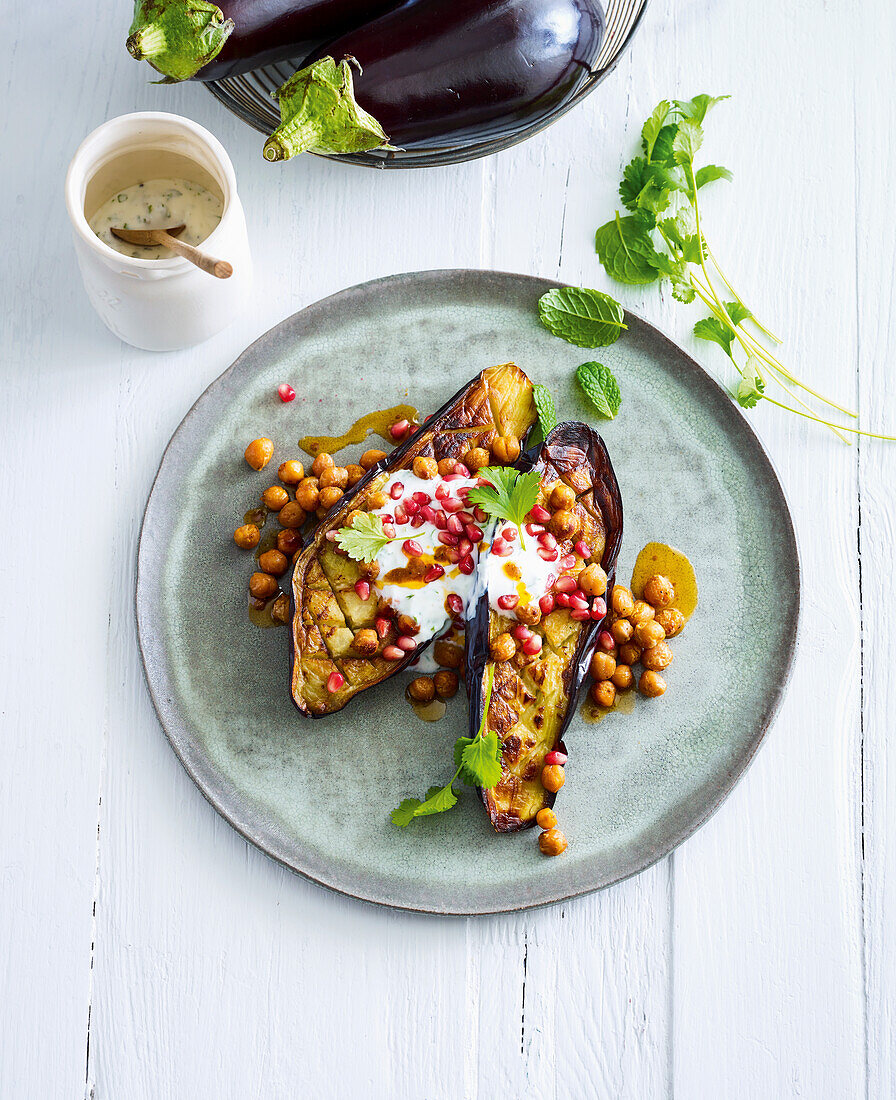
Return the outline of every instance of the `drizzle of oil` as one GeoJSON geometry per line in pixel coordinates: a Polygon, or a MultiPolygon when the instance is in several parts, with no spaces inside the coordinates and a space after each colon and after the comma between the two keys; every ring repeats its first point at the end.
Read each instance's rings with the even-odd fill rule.
{"type": "Polygon", "coordinates": [[[445,716],[447,709],[447,703],[442,699],[437,696],[432,701],[425,703],[414,700],[406,691],[405,696],[407,700],[411,705],[417,717],[426,722],[434,722],[440,720],[445,716]]]}
{"type": "Polygon", "coordinates": [[[299,440],[299,447],[312,458],[323,452],[334,454],[347,446],[364,442],[369,434],[376,434],[392,445],[393,441],[388,429],[398,421],[405,419],[415,424],[418,420],[418,409],[408,404],[401,404],[388,409],[371,412],[361,417],[342,435],[337,437],[319,436],[308,436],[299,440]]]}
{"type": "Polygon", "coordinates": [[[666,576],[672,582],[675,592],[675,597],[670,606],[677,608],[687,621],[696,608],[698,601],[698,590],[694,568],[684,553],[666,544],[651,542],[642,549],[637,558],[632,572],[631,589],[637,600],[642,598],[644,583],[652,576],[658,574],[666,576]]]}
{"type": "Polygon", "coordinates": [[[268,514],[268,510],[266,506],[263,506],[251,509],[244,514],[244,524],[254,524],[261,530],[265,525],[268,514]]]}
{"type": "Polygon", "coordinates": [[[593,724],[602,721],[609,713],[616,712],[631,714],[635,708],[637,692],[633,688],[622,692],[617,691],[613,705],[608,708],[598,706],[587,695],[581,709],[581,716],[585,722],[593,724]]]}
{"type": "Polygon", "coordinates": [[[272,529],[261,537],[259,543],[255,549],[254,557],[257,562],[261,555],[271,549],[276,549],[278,532],[272,529]]]}
{"type": "Polygon", "coordinates": [[[280,590],[267,601],[256,600],[249,593],[247,605],[249,621],[258,628],[265,629],[283,626],[287,623],[273,616],[273,608],[280,597],[286,595],[280,590]]]}

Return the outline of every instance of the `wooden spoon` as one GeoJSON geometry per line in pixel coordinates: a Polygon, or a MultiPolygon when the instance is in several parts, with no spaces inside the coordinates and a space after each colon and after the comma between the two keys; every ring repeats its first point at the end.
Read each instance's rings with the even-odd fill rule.
{"type": "Polygon", "coordinates": [[[166,229],[132,230],[111,227],[111,232],[116,238],[138,246],[165,246],[175,253],[185,258],[207,273],[222,279],[229,278],[233,272],[232,264],[225,261],[215,259],[191,245],[175,239],[185,228],[184,224],[166,229]]]}

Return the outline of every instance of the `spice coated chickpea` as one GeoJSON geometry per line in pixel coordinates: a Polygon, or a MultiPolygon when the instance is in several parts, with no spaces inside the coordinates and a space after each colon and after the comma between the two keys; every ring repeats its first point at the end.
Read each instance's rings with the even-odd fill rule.
{"type": "Polygon", "coordinates": [[[608,581],[607,574],[599,564],[593,563],[584,568],[578,575],[578,586],[587,595],[591,597],[599,597],[605,594],[608,581]]]}
{"type": "Polygon", "coordinates": [[[362,454],[358,463],[364,471],[369,470],[378,462],[387,457],[386,452],[378,449],[369,449],[362,454]]]}
{"type": "Polygon", "coordinates": [[[448,670],[441,670],[436,672],[433,678],[436,692],[441,699],[450,699],[457,693],[459,686],[459,678],[456,672],[448,670]]]}
{"type": "Polygon", "coordinates": [[[464,651],[462,647],[447,641],[441,640],[435,642],[433,649],[435,660],[441,665],[449,669],[456,669],[461,666],[463,659],[464,651]]]}
{"type": "Polygon", "coordinates": [[[499,465],[509,465],[515,462],[519,457],[521,449],[519,440],[515,437],[510,435],[498,435],[491,445],[492,456],[499,465]]]}
{"type": "Polygon", "coordinates": [[[280,485],[273,485],[266,489],[262,494],[261,498],[263,503],[272,511],[279,511],[283,506],[289,502],[289,495],[286,489],[280,485]]]}
{"type": "Polygon", "coordinates": [[[643,650],[641,657],[642,666],[649,671],[662,671],[673,661],[673,654],[671,649],[666,642],[662,641],[654,646],[643,650]]]}
{"type": "Polygon", "coordinates": [[[423,456],[418,456],[414,458],[412,465],[412,470],[415,476],[422,479],[429,480],[435,478],[438,474],[438,464],[435,458],[423,456]]]}
{"type": "Polygon", "coordinates": [[[516,618],[522,623],[529,626],[535,625],[541,621],[542,614],[540,609],[537,604],[519,604],[515,610],[516,618]]]}
{"type": "Polygon", "coordinates": [[[271,574],[276,577],[281,576],[285,572],[288,567],[288,561],[285,555],[276,549],[271,549],[260,555],[258,562],[260,568],[263,572],[271,574]]]}
{"type": "Polygon", "coordinates": [[[254,524],[250,523],[239,527],[235,531],[233,537],[236,544],[242,549],[252,549],[257,546],[260,540],[260,529],[254,524]]]}
{"type": "Polygon", "coordinates": [[[281,508],[278,514],[278,520],[282,527],[286,528],[297,529],[302,527],[307,518],[306,512],[298,502],[290,501],[281,508]]]}
{"type": "Polygon", "coordinates": [[[319,476],[319,487],[323,489],[332,487],[336,487],[344,490],[347,486],[348,482],[348,472],[345,467],[337,466],[332,466],[323,470],[319,476]]]}
{"type": "Polygon", "coordinates": [[[468,450],[463,457],[463,464],[473,473],[479,472],[479,470],[488,466],[490,461],[490,456],[488,451],[481,447],[476,447],[468,450]]]}
{"type": "Polygon", "coordinates": [[[618,664],[611,679],[612,682],[618,691],[626,691],[632,688],[634,680],[632,670],[630,666],[625,664],[618,664]]]}
{"type": "Polygon", "coordinates": [[[297,485],[304,477],[304,466],[300,461],[294,460],[290,460],[281,464],[278,470],[278,477],[280,481],[287,485],[297,485]]]}
{"type": "Polygon", "coordinates": [[[618,652],[618,662],[631,666],[635,664],[640,660],[641,654],[641,648],[632,642],[620,646],[618,652]]]}
{"type": "Polygon", "coordinates": [[[652,619],[639,623],[634,630],[634,638],[637,644],[643,649],[647,649],[655,646],[664,640],[665,634],[661,625],[652,619]]]}
{"type": "Polygon", "coordinates": [[[254,572],[249,579],[249,589],[250,593],[255,599],[262,600],[267,600],[277,591],[278,587],[276,578],[264,572],[254,572]]]}
{"type": "Polygon", "coordinates": [[[365,475],[365,470],[359,464],[350,464],[345,467],[347,474],[347,486],[351,488],[355,486],[365,475]]]}
{"type": "Polygon", "coordinates": [[[559,539],[571,539],[580,529],[580,520],[577,514],[570,510],[562,509],[553,513],[549,525],[549,530],[559,539]]]}
{"type": "Polygon", "coordinates": [[[312,512],[318,507],[319,499],[319,483],[317,478],[313,477],[306,477],[296,486],[295,493],[296,502],[307,512],[312,512]]]}
{"type": "Polygon", "coordinates": [[[642,600],[635,601],[632,611],[627,616],[635,627],[642,623],[653,619],[655,615],[655,609],[649,604],[642,600]]]}
{"type": "Polygon", "coordinates": [[[507,661],[511,659],[516,651],[516,644],[513,638],[509,633],[505,632],[498,635],[492,640],[490,647],[491,656],[496,661],[507,661]]]}
{"type": "Polygon", "coordinates": [[[319,493],[319,509],[328,510],[336,504],[344,495],[342,489],[334,486],[322,488],[319,493]]]}
{"type": "Polygon", "coordinates": [[[376,490],[367,494],[367,501],[368,507],[372,510],[378,509],[384,507],[386,503],[386,496],[382,491],[376,490]]]}
{"type": "Polygon", "coordinates": [[[285,623],[290,619],[290,603],[289,598],[285,593],[281,593],[274,602],[271,608],[271,617],[275,622],[285,623]]]}
{"type": "Polygon", "coordinates": [[[302,548],[302,537],[297,529],[289,528],[285,528],[277,533],[277,549],[285,555],[290,556],[302,548]]]}
{"type": "Polygon", "coordinates": [[[645,670],[641,675],[638,684],[639,691],[646,697],[659,697],[666,691],[667,685],[665,680],[658,673],[651,670],[645,670]]]}
{"type": "Polygon", "coordinates": [[[556,764],[544,766],[541,775],[541,780],[543,787],[551,793],[555,793],[561,789],[565,782],[565,771],[562,765],[556,764]]]}
{"type": "Polygon", "coordinates": [[[685,623],[684,616],[681,611],[676,608],[665,608],[657,612],[656,616],[656,620],[663,628],[667,638],[671,638],[680,634],[684,627],[685,623]]]}
{"type": "Polygon", "coordinates": [[[557,825],[557,818],[555,812],[550,807],[543,807],[536,815],[536,824],[542,829],[547,831],[553,828],[557,825]]]}
{"type": "Polygon", "coordinates": [[[589,693],[591,698],[594,703],[602,707],[607,708],[613,706],[616,696],[616,689],[611,680],[604,680],[592,683],[589,693]]]}
{"type": "Polygon", "coordinates": [[[630,590],[624,586],[618,584],[614,586],[612,594],[612,606],[615,613],[622,617],[629,617],[634,610],[635,602],[630,590]]]}
{"type": "Polygon", "coordinates": [[[552,508],[556,510],[570,510],[574,506],[576,498],[574,490],[569,486],[563,483],[558,483],[553,487],[549,497],[549,503],[552,508]]]}
{"type": "Polygon", "coordinates": [[[663,575],[652,575],[645,583],[643,587],[643,599],[657,609],[663,609],[671,604],[675,596],[674,586],[669,578],[663,575]]]}
{"type": "Polygon", "coordinates": [[[427,676],[421,676],[414,679],[407,688],[408,694],[412,700],[422,703],[427,703],[432,701],[435,697],[435,686],[433,680],[427,676]]]}
{"type": "Polygon", "coordinates": [[[454,472],[458,463],[456,459],[452,458],[445,458],[440,460],[439,459],[437,466],[439,475],[446,476],[454,472]]]}
{"type": "Polygon", "coordinates": [[[599,650],[593,654],[591,660],[589,670],[590,674],[595,681],[603,681],[611,679],[616,669],[616,659],[608,653],[599,650]]]}
{"type": "Polygon", "coordinates": [[[554,827],[540,834],[539,839],[539,847],[543,855],[553,857],[561,854],[568,848],[568,841],[564,834],[558,828],[554,827]]]}
{"type": "Polygon", "coordinates": [[[364,512],[360,509],[351,509],[345,518],[344,526],[349,527],[353,527],[356,519],[358,519],[364,512]]]}
{"type": "Polygon", "coordinates": [[[328,452],[320,452],[314,459],[312,463],[311,470],[312,475],[319,478],[325,469],[335,466],[335,460],[328,452]]]}
{"type": "Polygon", "coordinates": [[[356,632],[353,639],[352,648],[357,652],[365,656],[369,656],[377,652],[379,641],[377,633],[373,628],[362,628],[356,632]]]}
{"type": "Polygon", "coordinates": [[[254,470],[261,470],[268,464],[274,453],[274,442],[265,437],[260,437],[249,443],[245,450],[244,455],[246,461],[254,470]]]}
{"type": "Polygon", "coordinates": [[[611,624],[610,629],[611,636],[618,644],[622,644],[631,640],[634,628],[629,620],[625,618],[620,618],[611,624]]]}

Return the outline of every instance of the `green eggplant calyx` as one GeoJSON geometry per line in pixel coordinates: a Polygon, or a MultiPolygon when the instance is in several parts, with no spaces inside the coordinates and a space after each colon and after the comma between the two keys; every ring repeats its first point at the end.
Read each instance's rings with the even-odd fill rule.
{"type": "Polygon", "coordinates": [[[324,57],[296,73],[273,94],[281,111],[281,123],[264,145],[264,158],[272,162],[289,159],[305,151],[326,154],[350,153],[389,147],[387,135],[376,119],[361,108],[355,99],[350,61],[355,59],[344,58],[338,65],[332,57],[324,57]]]}
{"type": "Polygon", "coordinates": [[[206,64],[217,56],[235,26],[233,20],[225,19],[223,11],[215,4],[202,0],[136,0],[135,12],[126,45],[131,56],[138,60],[145,60],[164,76],[168,82],[190,79],[206,64]]]}

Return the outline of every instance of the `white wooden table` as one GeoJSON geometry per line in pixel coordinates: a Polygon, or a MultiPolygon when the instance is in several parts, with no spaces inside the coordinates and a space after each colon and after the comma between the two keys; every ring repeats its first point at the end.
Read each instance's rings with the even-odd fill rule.
{"type": "MultiPolygon", "coordinates": [[[[575,902],[507,918],[433,919],[384,911],[328,893],[281,869],[240,839],[206,804],[168,748],[143,684],[133,626],[134,558],[139,519],[164,444],[195,397],[252,339],[288,314],[342,287],[397,271],[456,266],[523,271],[611,289],[592,251],[592,231],[613,210],[615,185],[643,119],[660,97],[732,92],[709,122],[706,156],[735,170],[735,182],[706,192],[707,235],[761,315],[786,334],[795,372],[860,408],[866,425],[896,427],[893,387],[896,144],[892,104],[896,17],[892,0],[832,1],[654,0],[632,49],[598,93],[542,136],[489,160],[423,172],[364,172],[310,158],[272,167],[261,160],[259,139],[195,85],[161,88],[124,51],[127,0],[92,5],[12,3],[3,7],[0,329],[2,493],[0,676],[0,1094],[2,1098],[333,1097],[683,1098],[884,1097],[896,1095],[896,868],[896,769],[889,744],[896,655],[893,575],[895,446],[851,446],[770,408],[750,415],[783,475],[801,543],[805,580],[802,643],[787,700],[755,764],[712,821],[673,855],[634,880],[575,902]],[[190,115],[216,132],[233,156],[257,261],[257,289],[242,318],[204,347],[165,356],[120,345],[91,313],[79,281],[62,203],[63,170],[83,135],[112,114],[156,107],[190,115]]],[[[698,314],[651,289],[620,296],[715,368],[721,359],[689,336],[698,314]]]]}

